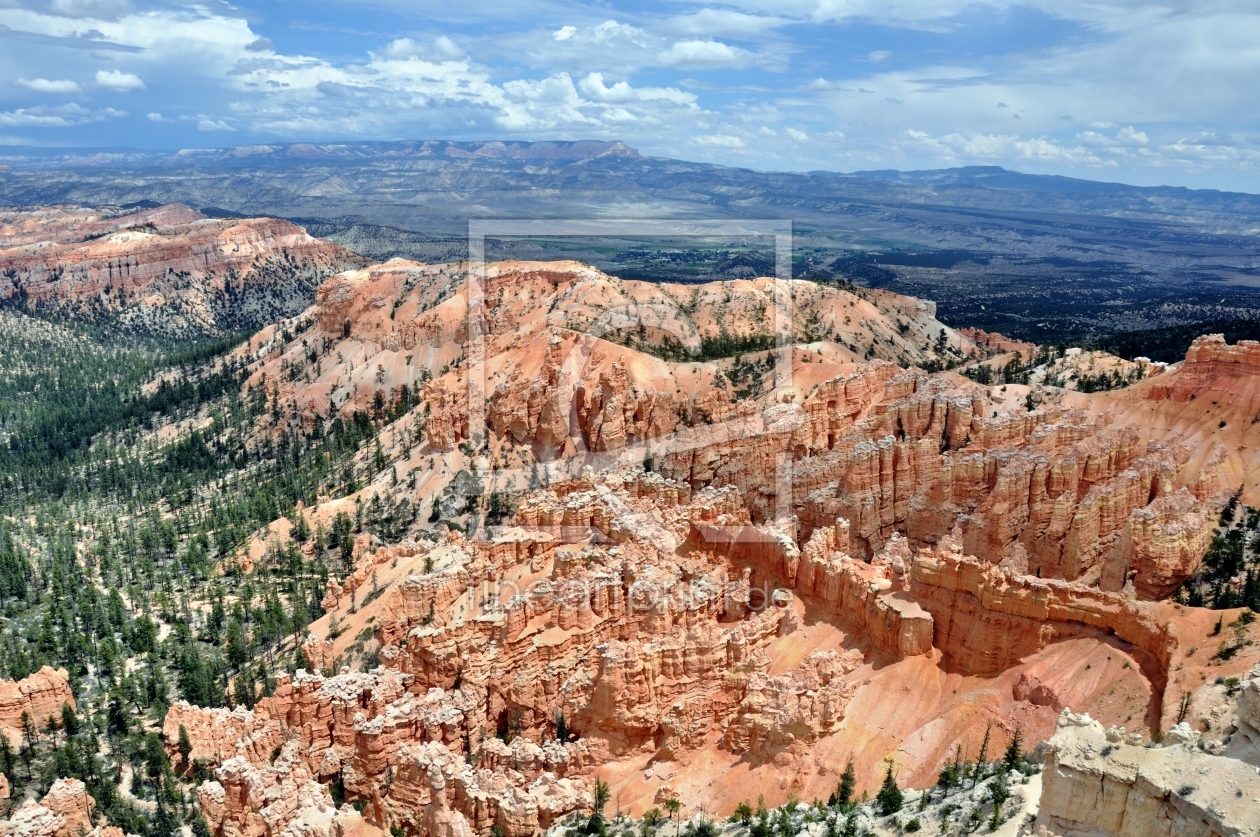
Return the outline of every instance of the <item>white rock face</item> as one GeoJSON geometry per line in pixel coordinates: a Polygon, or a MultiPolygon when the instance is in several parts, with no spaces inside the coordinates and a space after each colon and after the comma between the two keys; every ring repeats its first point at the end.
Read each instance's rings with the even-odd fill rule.
{"type": "Polygon", "coordinates": [[[1066,837],[1235,837],[1260,834],[1260,774],[1255,766],[1238,758],[1210,755],[1197,748],[1198,735],[1182,723],[1168,732],[1161,747],[1144,747],[1113,731],[1110,737],[1099,722],[1065,709],[1047,749],[1040,811],[1033,833],[1066,837]]]}

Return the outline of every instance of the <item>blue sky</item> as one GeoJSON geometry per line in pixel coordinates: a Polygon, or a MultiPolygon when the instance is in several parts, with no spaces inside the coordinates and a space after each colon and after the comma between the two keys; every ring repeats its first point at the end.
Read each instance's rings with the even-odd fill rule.
{"type": "Polygon", "coordinates": [[[55,146],[208,147],[279,141],[350,139],[620,139],[649,154],[774,170],[922,168],[991,163],[1025,171],[1145,184],[1169,184],[1260,192],[1260,5],[1254,2],[1086,0],[813,0],[649,3],[474,0],[452,3],[382,0],[229,3],[161,0],[0,0],[0,144],[55,146]]]}

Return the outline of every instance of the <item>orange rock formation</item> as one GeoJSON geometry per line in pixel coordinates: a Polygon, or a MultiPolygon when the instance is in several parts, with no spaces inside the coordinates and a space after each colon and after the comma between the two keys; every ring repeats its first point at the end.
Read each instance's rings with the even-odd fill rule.
{"type": "Polygon", "coordinates": [[[173,333],[181,327],[213,330],[222,309],[257,296],[276,293],[296,276],[308,274],[315,280],[361,260],[338,245],[313,238],[296,225],[276,218],[213,220],[186,206],[175,204],[127,213],[55,208],[0,213],[0,277],[0,301],[38,308],[50,308],[90,317],[115,316],[132,326],[173,333]]]}
{"type": "MultiPolygon", "coordinates": [[[[260,335],[253,383],[269,387],[295,423],[374,409],[419,386],[419,405],[382,424],[382,453],[394,460],[359,494],[402,492],[419,505],[437,502],[460,470],[471,490],[516,492],[515,514],[495,528],[466,516],[472,534],[451,531],[438,541],[356,546],[359,568],[327,591],[327,614],[304,644],[309,663],[327,669],[370,624],[380,669],[299,674],[249,711],[172,707],[163,732],[173,754],[180,724],[217,777],[198,797],[217,834],[278,834],[303,817],[337,818],[318,786],[339,779],[371,825],[453,836],[499,829],[520,837],[588,804],[595,776],[610,780],[624,808],[638,812],[668,793],[705,799],[723,812],[744,798],[827,797],[846,758],[857,761],[859,786],[872,790],[890,757],[908,784],[926,785],[957,746],[973,756],[988,721],[1046,740],[1065,706],[1150,732],[1168,728],[1202,663],[1212,618],[1162,600],[1196,569],[1229,492],[1256,488],[1253,456],[1221,447],[1206,455],[1198,429],[1132,418],[1178,404],[1183,420],[1211,409],[1203,392],[1260,390],[1251,348],[1200,340],[1183,366],[1119,392],[1084,394],[981,387],[951,373],[930,374],[898,365],[930,358],[940,331],[961,351],[975,344],[935,322],[929,308],[892,295],[860,297],[810,283],[788,283],[795,306],[774,328],[804,345],[725,359],[665,360],[640,350],[670,334],[682,346],[758,328],[784,290],[763,279],[684,288],[622,282],[575,264],[490,266],[484,288],[484,343],[461,265],[428,266],[396,261],[325,282],[309,315],[260,335]],[[360,586],[380,572],[385,592],[352,614],[360,586]],[[733,385],[751,363],[763,371],[760,388],[733,385]],[[352,630],[325,640],[332,617],[352,630]]],[[[1215,670],[1245,670],[1256,654],[1247,650],[1215,670]]]]}
{"type": "Polygon", "coordinates": [[[74,698],[69,686],[67,672],[45,666],[38,671],[19,681],[0,681],[0,731],[6,734],[15,742],[21,742],[21,715],[27,711],[37,728],[41,728],[50,716],[59,720],[63,704],[76,708],[74,698]]]}

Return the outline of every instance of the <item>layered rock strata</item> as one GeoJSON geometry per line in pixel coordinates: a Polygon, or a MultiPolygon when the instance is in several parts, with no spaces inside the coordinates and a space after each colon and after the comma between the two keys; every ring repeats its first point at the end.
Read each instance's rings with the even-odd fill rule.
{"type": "Polygon", "coordinates": [[[313,238],[295,224],[275,218],[211,219],[186,206],[175,204],[151,209],[116,213],[62,208],[21,211],[0,215],[0,302],[98,321],[107,320],[132,330],[175,335],[238,330],[246,325],[260,326],[298,313],[307,307],[316,287],[331,273],[361,261],[340,246],[313,238]]]}

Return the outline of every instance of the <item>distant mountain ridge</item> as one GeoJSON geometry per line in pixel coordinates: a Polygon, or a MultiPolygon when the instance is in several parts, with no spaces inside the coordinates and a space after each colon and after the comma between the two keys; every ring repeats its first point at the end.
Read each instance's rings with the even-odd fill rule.
{"type": "Polygon", "coordinates": [[[523,162],[550,161],[577,162],[608,156],[643,158],[639,152],[620,141],[607,142],[591,140],[520,142],[487,141],[469,142],[423,140],[419,141],[335,142],[329,143],[292,142],[243,145],[220,148],[145,149],[115,148],[56,149],[14,146],[0,151],[0,161],[17,168],[55,168],[69,166],[104,167],[121,164],[173,165],[202,164],[232,165],[246,161],[250,164],[265,162],[288,164],[299,162],[360,162],[374,158],[434,158],[499,160],[523,162]]]}
{"type": "Polygon", "coordinates": [[[983,209],[1022,213],[1047,211],[1196,225],[1215,233],[1260,234],[1260,196],[1180,187],[1145,187],[1011,171],[997,166],[971,166],[925,171],[776,172],[646,156],[621,141],[459,142],[440,140],[382,142],[275,143],[169,150],[123,148],[63,149],[12,147],[0,150],[0,203],[31,205],[63,202],[88,205],[148,200],[220,207],[237,212],[327,217],[359,213],[380,222],[409,224],[416,217],[491,215],[473,194],[484,189],[496,194],[498,214],[623,214],[744,216],[772,211],[797,217],[846,212],[848,204],[894,204],[983,209]],[[371,212],[371,204],[415,205],[424,202],[400,190],[467,196],[421,213],[371,212]],[[297,175],[279,182],[267,181],[278,170],[297,175]],[[329,184],[336,177],[353,177],[354,184],[329,184]],[[139,181],[148,188],[143,195],[128,189],[139,181]],[[84,175],[70,184],[62,178],[73,171],[84,175]],[[249,184],[231,182],[232,176],[249,176],[249,184]]]}
{"type": "MultiPolygon", "coordinates": [[[[939,302],[942,320],[1043,343],[1209,322],[1240,322],[1260,318],[1260,195],[1164,187],[1142,187],[1022,173],[985,165],[928,171],[772,172],[647,156],[620,142],[414,142],[282,143],[174,151],[123,149],[0,149],[0,204],[146,207],[181,202],[219,218],[270,216],[295,220],[370,257],[449,261],[461,257],[470,218],[791,219],[794,226],[794,271],[801,277],[837,277],[939,302]]],[[[499,258],[584,259],[621,274],[625,252],[595,253],[582,241],[497,252],[499,258]]],[[[682,276],[636,271],[638,277],[686,282],[682,276]]],[[[677,240],[672,248],[714,247],[677,240]]],[[[659,265],[689,263],[689,256],[659,265]]]]}

